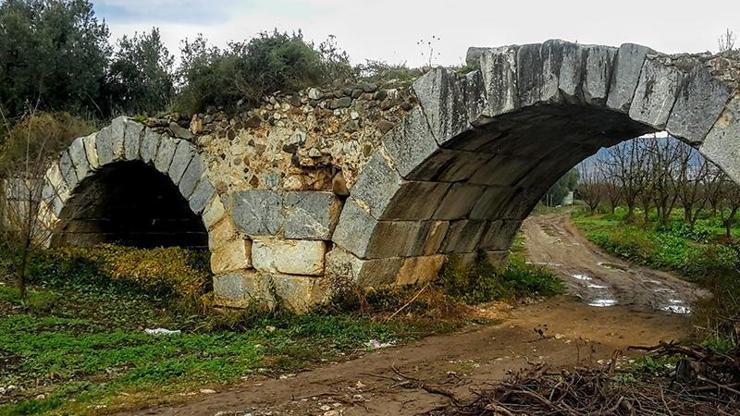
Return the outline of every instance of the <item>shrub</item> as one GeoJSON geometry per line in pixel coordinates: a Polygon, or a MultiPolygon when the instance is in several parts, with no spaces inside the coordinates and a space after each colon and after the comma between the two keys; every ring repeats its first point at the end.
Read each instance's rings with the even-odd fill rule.
{"type": "Polygon", "coordinates": [[[300,32],[290,34],[276,31],[264,32],[247,42],[234,42],[223,50],[210,46],[202,36],[192,41],[185,41],[182,50],[182,62],[179,74],[184,87],[176,101],[176,109],[186,112],[200,112],[211,106],[233,109],[241,99],[251,105],[257,104],[263,96],[277,91],[291,92],[352,73],[346,54],[339,52],[332,39],[321,44],[318,49],[311,43],[307,43],[300,32]]]}
{"type": "Polygon", "coordinates": [[[65,112],[59,113],[39,113],[25,118],[8,132],[0,147],[0,176],[11,170],[15,170],[17,166],[27,160],[38,160],[37,156],[41,153],[50,157],[55,156],[72,142],[75,138],[87,135],[96,130],[94,124],[65,112]]]}

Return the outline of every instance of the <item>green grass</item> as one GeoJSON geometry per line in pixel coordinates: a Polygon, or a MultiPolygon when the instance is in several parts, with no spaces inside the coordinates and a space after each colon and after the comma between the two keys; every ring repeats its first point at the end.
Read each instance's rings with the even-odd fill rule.
{"type": "Polygon", "coordinates": [[[17,386],[15,390],[0,397],[0,415],[71,414],[95,414],[101,406],[110,409],[157,401],[178,393],[237,382],[241,377],[257,374],[273,375],[295,371],[326,359],[337,359],[340,355],[364,348],[364,344],[371,339],[401,342],[450,328],[444,326],[398,321],[379,323],[368,318],[349,314],[292,316],[284,315],[231,317],[182,315],[163,307],[162,302],[147,297],[90,288],[85,290],[33,288],[26,306],[21,304],[16,290],[5,284],[0,287],[0,387],[17,386]],[[155,336],[144,333],[144,329],[156,327],[182,330],[181,335],[155,336]]]}
{"type": "Polygon", "coordinates": [[[586,215],[578,212],[573,215],[574,222],[585,234],[588,239],[609,253],[636,263],[674,272],[708,290],[713,295],[697,302],[693,315],[697,326],[703,334],[702,344],[722,353],[738,347],[739,341],[735,332],[735,323],[740,317],[740,245],[735,236],[740,235],[740,227],[731,229],[733,238],[727,239],[720,218],[706,215],[699,219],[693,230],[684,223],[680,210],[674,213],[670,226],[666,227],[657,226],[653,223],[638,223],[628,224],[624,222],[625,211],[621,208],[614,214],[586,215]]]}

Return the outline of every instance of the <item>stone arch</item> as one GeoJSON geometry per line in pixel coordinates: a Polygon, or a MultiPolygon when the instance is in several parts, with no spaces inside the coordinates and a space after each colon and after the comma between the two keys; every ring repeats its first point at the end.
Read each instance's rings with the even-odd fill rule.
{"type": "MultiPolygon", "coordinates": [[[[40,214],[44,223],[59,233],[67,221],[66,217],[75,215],[70,209],[79,191],[92,181],[115,170],[129,167],[138,172],[148,168],[156,177],[146,175],[138,179],[151,178],[171,185],[173,193],[179,195],[193,215],[199,218],[208,234],[225,216],[225,211],[213,185],[207,175],[206,163],[194,145],[188,141],[163,134],[125,117],[118,117],[110,125],[91,135],[76,139],[47,170],[44,181],[40,214]]],[[[90,203],[92,199],[82,203],[90,203]]]]}
{"type": "Polygon", "coordinates": [[[491,49],[470,48],[467,63],[480,65],[477,70],[461,75],[439,67],[416,81],[412,88],[419,102],[403,122],[387,134],[351,189],[332,239],[337,247],[328,255],[328,273],[348,273],[361,284],[410,284],[436,277],[448,254],[471,257],[483,250],[494,263],[504,261],[516,231],[547,189],[564,173],[597,150],[646,133],[664,130],[698,149],[736,180],[740,180],[740,64],[724,56],[663,55],[641,45],[625,44],[618,48],[576,44],[553,40],[544,43],[491,49]]]}

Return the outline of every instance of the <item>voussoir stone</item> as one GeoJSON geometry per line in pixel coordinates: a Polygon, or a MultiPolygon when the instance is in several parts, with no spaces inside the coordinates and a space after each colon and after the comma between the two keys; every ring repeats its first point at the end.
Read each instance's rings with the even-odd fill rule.
{"type": "Polygon", "coordinates": [[[161,137],[157,132],[150,128],[146,128],[142,137],[140,147],[140,156],[142,161],[146,163],[154,163],[157,156],[157,151],[160,143],[161,137]]]}
{"type": "Polygon", "coordinates": [[[205,174],[205,164],[200,154],[195,154],[192,158],[187,168],[183,174],[178,186],[181,194],[187,199],[194,191],[198,182],[205,174]]]}
{"type": "Polygon", "coordinates": [[[371,238],[378,221],[371,216],[367,209],[363,208],[353,197],[349,197],[345,202],[337,225],[332,237],[334,243],[351,252],[358,257],[364,257],[371,238]]]}
{"type": "Polygon", "coordinates": [[[611,78],[608,96],[606,104],[610,108],[625,113],[629,112],[633,97],[638,84],[645,59],[647,54],[654,52],[649,48],[635,44],[627,43],[620,46],[617,52],[613,72],[611,78]]]}
{"type": "Polygon", "coordinates": [[[684,74],[678,69],[665,63],[660,56],[649,57],[645,61],[629,112],[629,116],[634,120],[642,122],[658,129],[664,128],[676,99],[684,74]]]}
{"type": "Polygon", "coordinates": [[[407,117],[386,135],[383,141],[387,153],[392,160],[396,169],[403,178],[410,179],[411,174],[421,163],[438,149],[438,145],[423,113],[421,107],[416,107],[407,117]]]}
{"type": "Polygon", "coordinates": [[[168,171],[169,176],[175,185],[179,184],[183,175],[196,153],[196,150],[192,144],[184,140],[180,140],[177,146],[168,171]]]}
{"type": "Polygon", "coordinates": [[[356,183],[351,190],[351,194],[355,201],[369,212],[372,217],[380,219],[389,203],[400,187],[403,181],[398,172],[390,165],[388,160],[379,152],[377,152],[364,167],[361,172],[356,183]]]}
{"type": "Polygon", "coordinates": [[[404,262],[404,258],[399,257],[379,259],[360,259],[342,248],[336,247],[326,254],[326,277],[334,289],[352,289],[356,287],[369,288],[381,288],[394,284],[397,274],[404,262]]]}
{"type": "Polygon", "coordinates": [[[203,212],[202,219],[205,227],[208,230],[212,229],[216,224],[226,217],[226,212],[225,207],[220,197],[216,195],[207,205],[203,212]]]}
{"type": "Polygon", "coordinates": [[[76,175],[79,180],[85,179],[90,173],[91,167],[88,160],[83,137],[81,137],[74,140],[68,149],[71,160],[75,168],[76,175]]]}
{"type": "Polygon", "coordinates": [[[155,168],[160,172],[164,174],[168,173],[173,157],[180,141],[166,136],[161,138],[154,163],[155,168]]]}
{"type": "Polygon", "coordinates": [[[740,166],[737,162],[740,158],[740,142],[736,139],[740,138],[740,94],[736,94],[729,102],[712,127],[699,148],[700,152],[708,158],[722,167],[727,174],[736,182],[740,182],[740,166]]]}
{"type": "Polygon", "coordinates": [[[78,179],[76,171],[70,155],[69,150],[65,150],[61,155],[59,161],[59,165],[60,171],[66,183],[68,188],[72,190],[76,187],[78,183],[78,179]]]}
{"type": "Polygon", "coordinates": [[[143,125],[134,121],[127,120],[125,124],[124,137],[124,159],[130,161],[140,159],[140,151],[141,139],[144,129],[143,125]]]}
{"type": "Polygon", "coordinates": [[[283,205],[284,227],[284,236],[288,239],[330,240],[340,215],[342,203],[338,197],[331,192],[301,191],[285,192],[283,205]]]}
{"type": "Polygon", "coordinates": [[[518,99],[516,60],[517,49],[514,47],[503,47],[491,49],[483,53],[480,58],[480,65],[484,88],[487,99],[487,104],[484,114],[489,117],[493,117],[513,110],[519,107],[519,97],[518,99]]]}
{"type": "Polygon", "coordinates": [[[83,138],[83,143],[86,155],[87,160],[91,170],[97,170],[100,166],[100,164],[96,147],[96,142],[98,133],[93,133],[83,138]]]}

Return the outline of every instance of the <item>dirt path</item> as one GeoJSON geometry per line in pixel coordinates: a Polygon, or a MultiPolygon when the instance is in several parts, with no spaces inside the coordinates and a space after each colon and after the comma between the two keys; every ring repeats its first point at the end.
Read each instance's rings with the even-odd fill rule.
{"type": "Polygon", "coordinates": [[[703,293],[693,285],[670,274],[642,267],[634,266],[606,254],[586,240],[570,219],[568,213],[546,215],[532,216],[525,221],[522,228],[526,238],[526,246],[529,260],[533,263],[542,265],[558,273],[567,285],[570,292],[592,306],[608,307],[616,304],[632,306],[644,310],[658,310],[681,314],[690,313],[691,304],[703,293]]]}
{"type": "Polygon", "coordinates": [[[666,274],[628,266],[595,250],[574,230],[567,217],[555,215],[536,218],[525,223],[529,252],[535,262],[547,263],[564,277],[572,293],[587,301],[582,303],[574,296],[563,296],[542,303],[492,311],[501,318],[501,324],[475,327],[461,333],[431,337],[407,346],[379,350],[350,361],[335,363],[296,375],[276,379],[254,378],[228,390],[193,398],[184,404],[133,412],[125,415],[217,415],[221,416],[296,415],[416,415],[446,403],[444,396],[427,392],[415,382],[399,378],[400,374],[442,387],[461,397],[469,396],[471,391],[501,379],[510,371],[527,366],[529,362],[546,362],[553,367],[566,367],[609,359],[615,350],[625,350],[628,345],[645,345],[683,337],[690,333],[691,325],[684,315],[654,311],[666,306],[669,299],[682,300],[677,306],[682,306],[697,293],[692,287],[666,274]],[[610,308],[589,306],[595,299],[608,298],[618,303],[610,308]]]}

